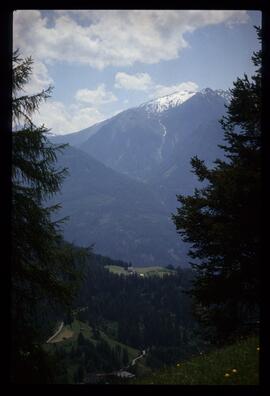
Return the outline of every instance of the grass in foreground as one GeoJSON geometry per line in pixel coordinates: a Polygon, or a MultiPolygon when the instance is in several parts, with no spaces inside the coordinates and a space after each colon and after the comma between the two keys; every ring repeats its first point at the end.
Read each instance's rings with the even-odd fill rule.
{"type": "Polygon", "coordinates": [[[192,385],[259,385],[259,337],[251,337],[229,346],[216,350],[204,355],[196,357],[184,362],[178,362],[175,367],[167,369],[154,373],[150,376],[133,380],[129,383],[136,384],[169,384],[192,385]]]}

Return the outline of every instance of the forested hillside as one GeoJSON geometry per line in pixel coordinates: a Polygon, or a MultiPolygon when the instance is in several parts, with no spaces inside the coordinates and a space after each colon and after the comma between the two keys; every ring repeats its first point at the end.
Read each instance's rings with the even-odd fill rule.
{"type": "MultiPolygon", "coordinates": [[[[180,359],[185,359],[197,353],[208,350],[210,344],[199,335],[199,327],[191,312],[191,301],[185,292],[190,286],[193,276],[192,270],[188,269],[182,270],[178,268],[169,275],[159,276],[154,274],[148,277],[143,277],[136,273],[130,275],[116,274],[110,272],[107,267],[114,265],[119,265],[123,268],[129,268],[127,263],[114,261],[108,258],[90,253],[85,269],[85,278],[79,294],[68,315],[60,315],[58,321],[63,320],[66,327],[73,335],[56,343],[57,349],[63,365],[67,367],[67,363],[72,357],[76,359],[76,370],[74,367],[74,374],[78,371],[80,366],[85,378],[93,376],[99,372],[109,373],[127,365],[131,361],[128,354],[124,361],[115,357],[114,347],[116,342],[125,349],[133,348],[138,351],[147,351],[144,360],[144,367],[150,370],[174,364],[180,359]],[[79,352],[82,347],[88,350],[87,355],[87,364],[79,352]],[[80,321],[79,330],[78,331],[76,321],[80,321]],[[98,341],[102,342],[100,347],[98,341]]],[[[76,373],[74,377],[69,377],[69,381],[76,381],[76,373]]],[[[135,367],[128,367],[132,371],[139,368],[135,367]]]]}

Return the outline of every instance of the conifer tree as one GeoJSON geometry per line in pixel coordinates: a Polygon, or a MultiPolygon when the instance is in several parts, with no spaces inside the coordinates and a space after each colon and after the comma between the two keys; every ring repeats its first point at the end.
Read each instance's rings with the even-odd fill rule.
{"type": "MultiPolygon", "coordinates": [[[[200,181],[206,182],[203,188],[195,189],[194,194],[189,196],[178,195],[178,200],[181,205],[173,216],[173,220],[179,233],[185,241],[191,243],[190,256],[193,260],[192,265],[196,274],[195,280],[190,291],[195,304],[195,311],[200,319],[210,330],[216,341],[225,340],[238,332],[242,333],[249,322],[254,321],[258,313],[259,297],[260,232],[261,208],[261,73],[262,51],[254,52],[252,59],[257,69],[254,76],[249,79],[246,74],[234,82],[234,86],[231,90],[231,100],[227,108],[227,115],[220,121],[224,132],[225,145],[221,146],[225,153],[225,160],[216,159],[213,169],[207,168],[204,162],[195,157],[191,161],[193,171],[200,181]]],[[[261,30],[256,28],[259,40],[261,40],[261,30]]]]}
{"type": "Polygon", "coordinates": [[[22,59],[18,51],[14,51],[13,58],[12,115],[13,115],[12,148],[12,258],[11,313],[12,347],[11,376],[13,382],[52,381],[52,374],[49,369],[48,358],[43,352],[40,346],[45,340],[44,328],[50,312],[57,307],[67,307],[71,302],[80,277],[79,273],[75,268],[75,263],[82,251],[75,252],[71,245],[64,242],[61,236],[60,223],[51,221],[51,214],[58,209],[59,205],[50,206],[46,205],[47,200],[58,191],[63,180],[67,173],[67,169],[56,169],[57,153],[64,149],[63,145],[53,145],[47,137],[48,131],[44,125],[37,127],[32,120],[33,113],[38,110],[39,104],[50,96],[52,87],[34,95],[26,95],[24,89],[30,79],[33,61],[31,57],[22,59]]]}

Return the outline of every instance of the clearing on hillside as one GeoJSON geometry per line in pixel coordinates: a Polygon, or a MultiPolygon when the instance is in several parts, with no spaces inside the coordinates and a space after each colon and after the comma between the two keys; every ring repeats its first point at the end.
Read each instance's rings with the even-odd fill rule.
{"type": "Polygon", "coordinates": [[[122,274],[127,276],[136,274],[143,277],[146,276],[157,276],[162,277],[165,275],[174,275],[177,271],[158,266],[142,267],[129,267],[126,271],[126,269],[120,266],[110,265],[107,266],[104,266],[111,272],[120,275],[122,274]]]}
{"type": "Polygon", "coordinates": [[[57,343],[63,341],[72,337],[73,337],[74,333],[74,332],[65,326],[64,326],[60,333],[49,342],[52,343],[57,343]]]}

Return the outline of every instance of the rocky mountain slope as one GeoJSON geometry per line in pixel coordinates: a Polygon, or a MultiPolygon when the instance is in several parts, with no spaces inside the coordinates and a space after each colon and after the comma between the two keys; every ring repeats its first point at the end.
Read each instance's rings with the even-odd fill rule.
{"type": "Polygon", "coordinates": [[[159,265],[165,266],[169,264],[186,266],[185,256],[186,248],[179,240],[166,207],[161,201],[155,191],[144,183],[134,180],[113,170],[102,164],[77,148],[69,147],[58,158],[58,166],[69,168],[69,175],[64,182],[60,193],[54,198],[53,203],[61,203],[62,208],[57,215],[58,219],[65,216],[69,216],[69,220],[63,225],[65,239],[78,245],[87,246],[94,244],[94,251],[113,258],[131,262],[136,266],[159,265]]]}
{"type": "Polygon", "coordinates": [[[119,259],[131,261],[136,265],[165,265],[169,264],[184,265],[189,261],[186,256],[187,246],[180,242],[171,219],[171,214],[178,205],[175,195],[191,193],[198,184],[197,178],[191,172],[190,159],[195,155],[204,160],[210,167],[214,159],[222,157],[222,152],[218,145],[223,143],[223,132],[218,121],[226,111],[224,106],[230,99],[229,92],[218,90],[214,91],[208,88],[198,92],[175,93],[146,103],[136,108],[129,109],[109,119],[77,133],[51,138],[55,143],[68,142],[75,148],[68,150],[60,162],[70,169],[71,176],[65,183],[62,191],[63,213],[70,215],[70,220],[64,228],[66,239],[84,245],[96,242],[97,252],[119,259]]]}

